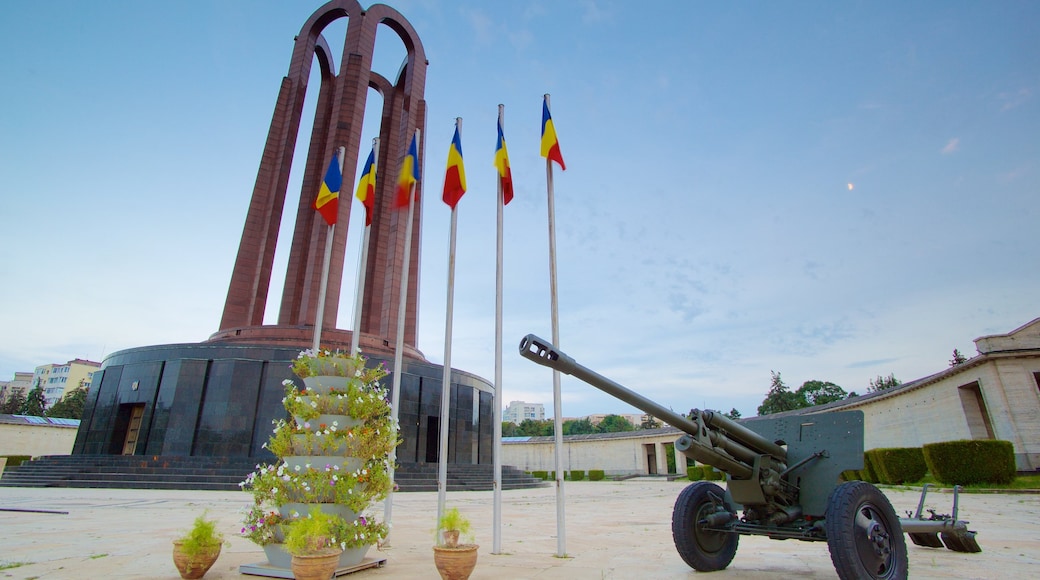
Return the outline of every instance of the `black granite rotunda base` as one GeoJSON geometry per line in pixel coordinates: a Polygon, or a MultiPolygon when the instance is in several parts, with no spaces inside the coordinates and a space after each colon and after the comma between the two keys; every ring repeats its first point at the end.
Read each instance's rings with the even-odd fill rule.
{"type": "MultiPolygon", "coordinates": [[[[263,447],[270,437],[273,420],[286,417],[282,402],[285,379],[296,379],[289,368],[300,349],[257,345],[202,343],[151,346],[124,350],[109,355],[94,376],[72,454],[107,455],[242,457],[270,460],[274,457],[263,447]]],[[[403,441],[396,451],[400,463],[437,462],[443,366],[404,359],[398,415],[403,441]]],[[[450,398],[448,463],[457,464],[492,464],[493,385],[476,375],[453,369],[450,398]]],[[[393,362],[371,356],[371,365],[393,362]]],[[[382,380],[388,391],[392,384],[392,375],[382,380]]]]}

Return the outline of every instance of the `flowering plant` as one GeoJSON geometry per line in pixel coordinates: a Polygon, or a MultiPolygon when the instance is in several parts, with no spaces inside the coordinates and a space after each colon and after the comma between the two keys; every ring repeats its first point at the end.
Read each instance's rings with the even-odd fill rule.
{"type": "Polygon", "coordinates": [[[278,512],[270,509],[265,509],[260,502],[253,504],[246,514],[241,532],[242,536],[259,545],[263,546],[278,541],[277,532],[278,528],[284,521],[278,512]]]}
{"type": "Polygon", "coordinates": [[[345,390],[330,389],[329,394],[325,395],[303,388],[299,390],[291,380],[282,381],[286,391],[282,401],[289,414],[305,420],[315,418],[323,414],[336,414],[347,415],[353,418],[368,420],[390,416],[390,408],[388,402],[388,391],[380,386],[377,381],[365,383],[358,379],[350,379],[345,390]]]}
{"type": "Polygon", "coordinates": [[[385,499],[392,485],[389,473],[387,460],[370,461],[353,471],[342,470],[338,465],[311,466],[291,468],[283,463],[276,465],[261,465],[258,470],[250,474],[242,484],[243,488],[251,489],[257,502],[278,505],[289,503],[334,503],[347,506],[351,511],[361,512],[373,501],[385,499]]]}
{"type": "Polygon", "coordinates": [[[391,417],[386,417],[345,428],[341,427],[335,419],[331,424],[321,423],[314,425],[306,423],[298,428],[283,420],[278,421],[273,435],[265,445],[271,452],[280,457],[293,456],[320,455],[331,457],[355,457],[364,460],[376,460],[389,455],[399,442],[398,431],[391,417]]]}
{"type": "Polygon", "coordinates": [[[347,378],[331,388],[299,388],[290,380],[284,381],[285,395],[282,402],[291,419],[275,419],[273,434],[264,446],[280,459],[276,464],[260,464],[239,486],[253,493],[255,503],[247,513],[242,530],[244,536],[260,545],[282,542],[291,553],[328,549],[346,549],[381,543],[387,535],[389,526],[361,515],[351,521],[313,509],[308,515],[284,508],[289,503],[317,504],[328,503],[340,505],[359,515],[374,501],[384,500],[395,486],[392,480],[390,454],[399,442],[399,425],[392,415],[386,390],[378,382],[388,373],[384,364],[367,369],[366,359],[337,351],[303,351],[292,365],[293,373],[302,378],[333,375],[347,378]],[[280,508],[286,517],[274,510],[280,508]]]}
{"type": "Polygon", "coordinates": [[[364,358],[359,355],[353,356],[346,352],[338,350],[319,349],[303,350],[293,362],[292,371],[301,378],[306,378],[312,376],[330,376],[353,377],[360,379],[363,383],[371,383],[386,375],[388,371],[383,363],[373,368],[366,368],[364,358]]]}
{"type": "Polygon", "coordinates": [[[333,541],[338,543],[340,548],[344,550],[368,545],[381,543],[389,533],[389,526],[385,523],[370,519],[362,515],[352,522],[343,521],[336,527],[333,541]]]}

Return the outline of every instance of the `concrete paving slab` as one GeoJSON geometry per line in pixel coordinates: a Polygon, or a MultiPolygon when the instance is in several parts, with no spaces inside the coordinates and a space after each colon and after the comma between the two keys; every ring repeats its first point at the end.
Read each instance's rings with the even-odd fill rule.
{"type": "MultiPolygon", "coordinates": [[[[240,574],[239,566],[264,560],[262,549],[237,535],[251,495],[241,492],[201,492],[154,490],[0,488],[0,565],[25,564],[0,570],[0,579],[180,578],[172,562],[172,540],[205,509],[230,540],[206,579],[259,577],[240,574]],[[40,511],[2,511],[6,508],[40,511]]],[[[673,501],[688,481],[639,480],[620,482],[567,482],[564,489],[566,498],[566,557],[557,557],[555,488],[503,491],[502,555],[492,555],[492,492],[451,492],[447,500],[472,520],[480,555],[472,580],[508,579],[567,580],[594,579],[688,579],[700,576],[683,562],[672,545],[670,522],[673,501]]],[[[965,554],[908,545],[911,579],[974,579],[1034,577],[1040,568],[1040,496],[1015,494],[962,494],[959,514],[977,533],[983,553],[965,554]]],[[[437,495],[434,491],[394,495],[394,524],[389,545],[377,554],[389,560],[383,568],[365,570],[343,578],[374,579],[438,578],[432,555],[437,495]]],[[[743,537],[731,567],[710,575],[712,579],[836,578],[826,544],[743,537]]],[[[916,508],[919,492],[884,488],[898,513],[916,508]]],[[[952,504],[952,494],[931,492],[926,506],[948,514],[952,504]]]]}

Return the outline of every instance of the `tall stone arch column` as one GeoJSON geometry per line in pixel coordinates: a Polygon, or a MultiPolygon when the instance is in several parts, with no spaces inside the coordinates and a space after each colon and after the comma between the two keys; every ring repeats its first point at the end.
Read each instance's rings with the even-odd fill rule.
{"type": "MultiPolygon", "coordinates": [[[[307,21],[296,38],[288,75],[283,79],[250,204],[219,330],[209,340],[299,341],[308,326],[314,331],[323,255],[328,229],[311,206],[334,150],[345,147],[343,180],[322,324],[323,343],[336,346],[349,344],[349,332],[336,330],[336,318],[339,307],[352,196],[369,87],[379,90],[383,97],[376,199],[372,223],[361,331],[363,341],[368,347],[395,344],[401,274],[409,268],[404,341],[413,357],[422,358],[416,349],[422,204],[414,214],[412,244],[409,263],[404,263],[406,213],[391,208],[398,170],[416,127],[425,135],[426,104],[423,96],[427,63],[423,46],[411,25],[397,10],[378,3],[363,11],[356,0],[334,0],[319,8],[307,21]],[[264,327],[263,322],[270,286],[278,234],[311,68],[316,59],[321,70],[319,93],[277,324],[264,327]],[[381,24],[398,36],[406,48],[407,57],[394,83],[371,71],[376,34],[381,24]],[[339,72],[322,33],[333,20],[349,18],[339,72]]],[[[420,148],[420,165],[425,160],[424,141],[420,148]]]]}

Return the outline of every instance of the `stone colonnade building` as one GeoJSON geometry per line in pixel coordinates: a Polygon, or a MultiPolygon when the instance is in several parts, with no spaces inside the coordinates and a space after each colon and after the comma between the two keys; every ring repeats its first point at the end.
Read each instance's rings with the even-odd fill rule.
{"type": "MultiPolygon", "coordinates": [[[[968,439],[997,439],[1011,441],[1018,471],[1040,471],[1040,317],[1020,327],[1006,334],[979,337],[975,341],[978,354],[962,363],[923,378],[904,383],[894,388],[828,404],[769,416],[808,414],[842,410],[860,410],[864,413],[865,449],[896,447],[917,447],[934,442],[968,439]]],[[[568,470],[604,470],[607,475],[663,474],[667,472],[667,454],[675,453],[672,444],[682,434],[678,429],[667,428],[608,434],[564,436],[564,464],[568,470]]],[[[553,437],[506,438],[503,443],[503,462],[530,471],[555,469],[553,437]]],[[[677,455],[675,465],[684,465],[682,455],[677,455]]]]}

